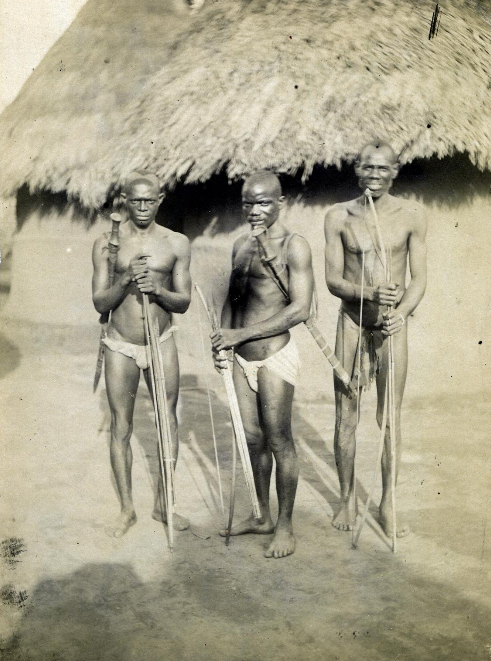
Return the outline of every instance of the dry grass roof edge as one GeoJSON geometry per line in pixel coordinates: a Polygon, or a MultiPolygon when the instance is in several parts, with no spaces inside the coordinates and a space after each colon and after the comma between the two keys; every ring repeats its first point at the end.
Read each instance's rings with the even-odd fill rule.
{"type": "Polygon", "coordinates": [[[13,194],[20,186],[64,192],[91,208],[99,207],[121,183],[127,171],[141,166],[156,170],[166,188],[178,182],[202,182],[224,168],[232,180],[256,168],[270,167],[280,172],[310,174],[315,164],[336,165],[352,160],[364,142],[375,137],[389,139],[397,150],[404,150],[401,161],[466,152],[478,169],[491,169],[491,8],[478,0],[450,0],[443,4],[438,34],[431,40],[427,38],[435,3],[429,0],[304,0],[298,3],[285,0],[225,0],[209,4],[185,22],[167,7],[165,17],[170,30],[164,29],[156,2],[129,15],[107,10],[97,17],[89,6],[43,61],[39,72],[2,116],[2,194],[13,194]],[[65,61],[65,71],[57,73],[56,63],[65,61]],[[168,38],[159,49],[163,29],[168,38]],[[70,66],[70,51],[76,54],[70,66]]]}

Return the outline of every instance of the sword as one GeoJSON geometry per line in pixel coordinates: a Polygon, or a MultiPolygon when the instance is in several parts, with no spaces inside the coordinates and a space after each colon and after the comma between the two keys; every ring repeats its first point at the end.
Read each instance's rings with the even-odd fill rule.
{"type": "MultiPolygon", "coordinates": [[[[344,385],[350,398],[355,395],[355,390],[353,386],[349,375],[323,336],[315,323],[312,313],[308,320],[304,322],[307,329],[323,353],[330,363],[336,375],[344,385]]],[[[269,271],[274,281],[287,301],[289,301],[288,284],[277,270],[274,264],[276,256],[270,252],[265,235],[267,229],[262,227],[253,230],[252,234],[256,239],[263,253],[263,257],[262,262],[269,271]]]]}
{"type": "MultiPolygon", "coordinates": [[[[114,282],[115,265],[119,248],[119,227],[123,217],[118,213],[112,213],[110,217],[112,221],[112,226],[111,233],[108,244],[109,256],[108,254],[109,277],[109,288],[113,286],[114,282]]],[[[104,340],[109,319],[110,313],[106,312],[101,315],[99,321],[101,325],[101,331],[99,343],[99,348],[93,385],[93,392],[96,392],[101,375],[104,357],[104,340]]]]}

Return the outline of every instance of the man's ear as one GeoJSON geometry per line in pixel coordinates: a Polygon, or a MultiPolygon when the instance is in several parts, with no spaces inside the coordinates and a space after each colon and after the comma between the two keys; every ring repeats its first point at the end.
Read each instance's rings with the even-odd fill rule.
{"type": "Polygon", "coordinates": [[[163,200],[165,196],[164,192],[162,192],[158,194],[159,206],[163,200]]]}
{"type": "Polygon", "coordinates": [[[392,178],[395,179],[398,175],[401,167],[399,162],[397,160],[396,162],[392,164],[391,168],[392,174],[392,178]]]}
{"type": "Polygon", "coordinates": [[[281,195],[278,199],[278,204],[280,208],[283,206],[285,200],[285,196],[283,195],[281,195]]]}
{"type": "Polygon", "coordinates": [[[361,169],[361,163],[359,159],[358,158],[355,162],[354,167],[355,173],[358,178],[361,177],[362,174],[361,169]]]}
{"type": "Polygon", "coordinates": [[[119,195],[125,203],[127,200],[127,196],[125,192],[123,191],[121,191],[119,195]]]}

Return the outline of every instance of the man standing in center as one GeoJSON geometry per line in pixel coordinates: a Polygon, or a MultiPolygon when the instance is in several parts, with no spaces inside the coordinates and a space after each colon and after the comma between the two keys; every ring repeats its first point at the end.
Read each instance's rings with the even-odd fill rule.
{"type": "MultiPolygon", "coordinates": [[[[250,533],[275,535],[264,557],[282,558],[292,554],[295,549],[292,516],[299,471],[291,429],[292,401],[299,370],[299,360],[297,348],[290,336],[289,329],[308,319],[313,292],[313,277],[310,248],[306,240],[299,235],[290,233],[278,220],[284,200],[279,179],[272,172],[260,171],[245,179],[242,191],[242,206],[244,218],[253,230],[266,230],[270,251],[276,255],[275,264],[277,271],[284,271],[288,277],[288,301],[280,290],[264,262],[256,238],[250,234],[241,235],[234,244],[232,259],[233,263],[228,296],[222,315],[222,327],[210,335],[215,352],[235,348],[234,381],[247,440],[262,517],[259,521],[252,516],[231,529],[231,535],[250,533]],[[279,509],[276,527],[271,519],[269,494],[274,455],[276,463],[276,485],[279,509]]],[[[220,368],[221,362],[216,352],[215,363],[220,368]]]]}

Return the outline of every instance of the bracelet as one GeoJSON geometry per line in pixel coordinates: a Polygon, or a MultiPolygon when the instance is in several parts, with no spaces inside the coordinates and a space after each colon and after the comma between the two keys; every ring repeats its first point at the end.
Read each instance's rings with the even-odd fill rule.
{"type": "Polygon", "coordinates": [[[402,321],[402,325],[406,324],[405,323],[405,320],[402,314],[403,313],[399,313],[399,317],[400,316],[402,321]]]}
{"type": "Polygon", "coordinates": [[[353,294],[352,299],[356,301],[357,297],[355,284],[351,282],[353,290],[353,294]]]}

